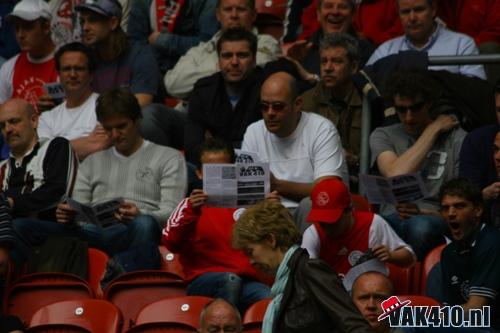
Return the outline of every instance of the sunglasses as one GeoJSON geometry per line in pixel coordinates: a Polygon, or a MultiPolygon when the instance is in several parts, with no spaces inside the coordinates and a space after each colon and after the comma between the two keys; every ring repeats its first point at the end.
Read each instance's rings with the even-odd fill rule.
{"type": "Polygon", "coordinates": [[[421,102],[414,103],[413,105],[405,106],[394,106],[395,109],[397,113],[406,113],[408,110],[412,112],[413,113],[418,112],[423,108],[426,103],[425,101],[421,101],[421,102]]]}
{"type": "Polygon", "coordinates": [[[282,102],[270,102],[272,103],[265,102],[261,102],[259,105],[259,109],[261,112],[265,112],[269,110],[270,107],[273,111],[281,111],[285,109],[286,105],[286,103],[282,102]]]}

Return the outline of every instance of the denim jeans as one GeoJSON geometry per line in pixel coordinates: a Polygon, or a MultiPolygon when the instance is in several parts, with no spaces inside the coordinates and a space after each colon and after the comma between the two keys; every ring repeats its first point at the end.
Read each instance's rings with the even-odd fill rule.
{"type": "Polygon", "coordinates": [[[33,247],[41,245],[49,235],[58,236],[68,236],[75,237],[87,242],[89,247],[93,247],[105,250],[104,246],[102,234],[98,229],[85,229],[81,228],[76,224],[63,224],[51,221],[47,221],[28,218],[16,218],[12,220],[12,225],[16,239],[15,246],[11,254],[12,259],[17,267],[21,267],[30,255],[33,247]]]}
{"type": "Polygon", "coordinates": [[[422,261],[428,252],[445,241],[444,236],[448,232],[448,228],[445,222],[441,217],[430,215],[415,215],[408,219],[401,219],[398,213],[394,213],[387,216],[384,216],[384,218],[402,239],[413,248],[417,257],[417,260],[422,261]]]}
{"type": "Polygon", "coordinates": [[[225,272],[209,272],[199,276],[190,283],[187,288],[187,295],[192,295],[205,296],[215,298],[222,298],[231,303],[243,313],[249,306],[258,301],[271,296],[269,287],[257,281],[239,277],[239,276],[233,273],[225,272]]]}

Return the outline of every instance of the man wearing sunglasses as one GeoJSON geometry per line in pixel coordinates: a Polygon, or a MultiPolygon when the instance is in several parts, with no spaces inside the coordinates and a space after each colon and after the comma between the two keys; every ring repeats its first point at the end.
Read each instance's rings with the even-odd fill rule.
{"type": "Polygon", "coordinates": [[[296,80],[289,74],[284,72],[277,72],[268,77],[262,85],[260,95],[260,109],[263,119],[249,126],[244,136],[242,150],[257,152],[262,161],[270,163],[271,177],[271,191],[277,191],[282,198],[283,205],[294,210],[298,205],[299,201],[309,196],[315,183],[325,178],[337,177],[342,178],[344,182],[348,183],[348,173],[343,154],[342,146],[339,135],[334,125],[327,119],[319,115],[308,112],[302,112],[302,102],[296,80]]]}
{"type": "Polygon", "coordinates": [[[383,205],[381,213],[400,237],[414,249],[418,260],[422,260],[427,252],[444,241],[443,235],[447,232],[446,225],[439,213],[438,191],[441,185],[448,180],[458,175],[459,154],[462,143],[466,133],[459,127],[459,123],[453,115],[442,114],[438,115],[432,107],[438,93],[438,88],[426,72],[401,72],[393,75],[388,79],[387,95],[392,101],[401,123],[385,127],[377,128],[370,137],[370,144],[372,156],[372,163],[376,163],[381,174],[387,177],[403,175],[409,173],[420,173],[429,193],[429,197],[413,202],[402,202],[395,205],[383,205]]]}

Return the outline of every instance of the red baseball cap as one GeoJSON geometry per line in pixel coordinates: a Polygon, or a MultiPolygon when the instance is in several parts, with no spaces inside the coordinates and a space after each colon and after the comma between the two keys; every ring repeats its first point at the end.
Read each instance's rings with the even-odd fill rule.
{"type": "Polygon", "coordinates": [[[330,178],[321,181],[314,186],[311,195],[312,207],[306,221],[313,222],[336,223],[343,213],[345,209],[351,206],[351,196],[349,190],[341,180],[330,178]]]}

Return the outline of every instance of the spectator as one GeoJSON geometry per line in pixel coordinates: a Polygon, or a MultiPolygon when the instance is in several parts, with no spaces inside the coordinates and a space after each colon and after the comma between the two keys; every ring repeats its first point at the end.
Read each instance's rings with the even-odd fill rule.
{"type": "Polygon", "coordinates": [[[180,56],[184,55],[188,50],[201,42],[207,41],[217,32],[218,26],[215,15],[216,0],[189,0],[177,1],[155,0],[130,0],[130,14],[128,28],[128,33],[134,41],[151,45],[154,49],[162,73],[171,68],[176,64],[180,56]]]}
{"type": "Polygon", "coordinates": [[[462,307],[465,315],[464,319],[469,320],[469,309],[484,309],[484,306],[490,306],[491,328],[481,328],[486,332],[496,332],[500,327],[499,304],[498,294],[500,290],[500,243],[500,232],[482,223],[483,209],[483,202],[480,189],[465,179],[461,178],[451,180],[443,185],[440,190],[441,214],[447,223],[451,233],[452,242],[442,250],[440,265],[442,284],[440,289],[442,293],[440,301],[450,306],[457,305],[462,307]]]}
{"type": "MultiPolygon", "coordinates": [[[[209,197],[200,189],[194,189],[189,198],[181,201],[174,213],[169,219],[164,229],[162,242],[172,251],[180,254],[180,260],[188,283],[187,294],[222,298],[237,307],[242,312],[253,303],[270,296],[269,288],[258,281],[257,273],[243,253],[231,248],[231,229],[242,210],[234,208],[224,208],[210,207],[205,204],[209,197]]],[[[196,172],[200,180],[203,176],[203,163],[234,163],[235,156],[232,147],[219,140],[210,140],[201,146],[199,154],[199,159],[196,172]]]]}
{"type": "Polygon", "coordinates": [[[22,99],[11,99],[0,106],[0,124],[2,124],[2,134],[11,151],[9,159],[0,162],[0,182],[4,194],[8,200],[13,218],[28,216],[33,216],[43,219],[54,220],[54,207],[64,196],[69,194],[76,175],[76,159],[69,143],[65,138],[57,137],[51,140],[39,141],[36,130],[38,123],[38,117],[32,105],[22,99]]]}
{"type": "Polygon", "coordinates": [[[196,159],[196,149],[204,140],[206,136],[221,138],[229,142],[233,142],[236,147],[240,147],[244,132],[249,124],[260,119],[260,114],[257,110],[260,90],[260,83],[258,79],[261,69],[256,67],[257,40],[254,34],[242,28],[226,29],[217,41],[217,49],[220,71],[197,82],[192,93],[189,101],[188,118],[185,133],[185,144],[187,160],[194,163],[196,159]]]}
{"type": "Polygon", "coordinates": [[[261,270],[275,275],[275,281],[272,288],[273,299],[267,309],[263,323],[262,333],[279,332],[301,332],[318,333],[339,331],[352,332],[371,332],[370,327],[360,314],[355,307],[337,275],[329,265],[319,259],[310,259],[306,250],[300,248],[298,244],[301,237],[287,209],[277,202],[266,201],[258,204],[244,212],[233,228],[233,246],[244,250],[253,266],[261,270]]]}
{"type": "Polygon", "coordinates": [[[24,332],[24,326],[21,321],[18,317],[0,314],[0,333],[20,333],[24,332]]]}
{"type": "Polygon", "coordinates": [[[384,205],[381,211],[384,217],[400,237],[414,249],[418,260],[423,260],[427,252],[444,241],[443,236],[446,231],[446,226],[439,214],[439,204],[437,196],[440,185],[458,174],[459,152],[466,133],[459,127],[459,123],[454,116],[446,114],[437,114],[433,108],[437,93],[436,83],[424,72],[407,72],[398,72],[388,79],[387,95],[391,100],[401,123],[385,127],[378,128],[371,134],[370,141],[372,163],[377,165],[378,169],[383,176],[390,177],[413,173],[420,173],[430,197],[411,202],[402,202],[395,205],[384,205]]]}
{"type": "Polygon", "coordinates": [[[16,1],[12,0],[8,0],[0,2],[0,67],[4,61],[10,58],[19,52],[19,47],[16,40],[15,35],[14,28],[11,23],[6,18],[13,9],[15,5],[16,1]]]}
{"type": "Polygon", "coordinates": [[[46,238],[39,239],[31,233],[24,233],[20,231],[19,227],[31,226],[36,229],[46,224],[49,228],[57,223],[50,222],[55,220],[55,207],[60,200],[70,193],[76,176],[77,162],[70,145],[66,139],[59,137],[49,140],[39,141],[36,130],[38,122],[38,117],[33,106],[23,99],[11,99],[0,106],[0,124],[2,124],[2,134],[11,151],[9,159],[0,162],[0,182],[3,194],[9,205],[10,215],[14,218],[11,223],[16,235],[15,246],[12,252],[12,257],[16,265],[20,267],[31,252],[31,241],[36,239],[42,243],[46,238]]]}
{"type": "Polygon", "coordinates": [[[386,275],[376,271],[368,271],[358,276],[354,281],[352,288],[352,298],[354,303],[363,316],[371,326],[374,332],[379,333],[402,333],[403,331],[399,329],[390,327],[387,318],[379,322],[378,317],[383,314],[382,302],[394,294],[394,288],[392,283],[386,275]]]}
{"type": "Polygon", "coordinates": [[[495,102],[497,123],[478,128],[468,133],[463,142],[460,154],[460,162],[459,175],[468,179],[474,183],[483,190],[483,197],[486,202],[493,198],[484,195],[484,190],[498,180],[498,172],[495,166],[494,161],[491,157],[495,154],[494,147],[495,137],[500,129],[500,78],[495,85],[495,102]]]}
{"type": "Polygon", "coordinates": [[[140,124],[141,133],[144,138],[158,144],[180,148],[183,148],[183,128],[185,120],[183,116],[161,104],[151,104],[156,96],[161,101],[159,94],[161,78],[158,67],[151,48],[147,45],[127,41],[127,37],[119,25],[122,12],[120,4],[115,0],[100,0],[91,4],[85,3],[76,7],[82,17],[83,42],[95,52],[98,61],[93,88],[94,92],[101,93],[112,88],[128,88],[136,97],[141,105],[143,118],[140,124]]]}
{"type": "Polygon", "coordinates": [[[219,56],[217,49],[218,40],[226,29],[233,28],[242,28],[250,31],[257,36],[257,45],[256,62],[260,67],[270,61],[275,60],[281,52],[278,41],[269,35],[259,34],[254,24],[257,15],[255,9],[255,0],[217,0],[216,16],[221,25],[221,30],[218,31],[213,38],[206,42],[201,43],[197,46],[189,50],[178,62],[173,69],[169,70],[165,76],[165,85],[168,93],[172,96],[183,99],[187,98],[190,94],[196,81],[204,77],[209,76],[222,68],[218,66],[219,56]]]}
{"type": "Polygon", "coordinates": [[[305,111],[317,113],[327,118],[336,126],[341,139],[350,176],[351,187],[357,187],[357,175],[359,171],[359,156],[361,144],[361,127],[362,99],[353,82],[351,76],[359,70],[359,50],[357,40],[344,32],[332,35],[325,36],[320,43],[320,58],[321,80],[314,87],[303,94],[303,107],[305,111]]]}
{"type": "MultiPolygon", "coordinates": [[[[439,0],[437,15],[446,22],[448,28],[452,30],[457,31],[472,37],[477,45],[480,54],[500,54],[500,1],[496,0],[478,0],[474,1],[466,0],[457,0],[453,1],[439,0]]],[[[500,64],[485,64],[486,76],[490,83],[494,84],[500,77],[500,64]]]]}
{"type": "Polygon", "coordinates": [[[317,14],[320,25],[320,29],[315,32],[307,41],[300,41],[293,44],[288,50],[287,55],[302,63],[306,70],[313,73],[320,74],[320,64],[319,45],[322,38],[326,35],[342,32],[349,34],[358,40],[360,52],[360,64],[362,68],[375,49],[373,45],[367,40],[357,34],[352,25],[352,21],[355,11],[355,3],[351,0],[318,0],[317,14]]]}
{"type": "Polygon", "coordinates": [[[222,299],[215,299],[204,306],[200,316],[200,333],[210,333],[224,331],[222,332],[242,333],[243,327],[240,314],[231,304],[222,299]]]}
{"type": "Polygon", "coordinates": [[[55,50],[55,46],[51,38],[50,22],[51,16],[48,4],[42,0],[22,0],[14,7],[13,12],[6,17],[13,24],[15,31],[16,39],[19,45],[21,52],[4,63],[0,69],[0,104],[11,98],[21,98],[27,101],[38,109],[37,104],[40,96],[44,94],[44,84],[57,81],[57,76],[53,54],[55,50]]]}
{"type": "Polygon", "coordinates": [[[291,75],[284,72],[277,72],[268,77],[262,84],[260,98],[261,102],[259,107],[262,113],[263,119],[249,126],[245,134],[242,146],[243,150],[257,153],[262,161],[270,163],[271,177],[271,191],[277,191],[283,198],[284,205],[293,209],[297,207],[299,201],[310,195],[313,186],[322,179],[330,177],[340,177],[347,183],[348,177],[339,136],[337,131],[333,124],[325,118],[316,114],[301,111],[302,100],[298,93],[297,82],[291,75]]]}
{"type": "Polygon", "coordinates": [[[497,178],[490,184],[482,189],[482,197],[486,204],[486,209],[489,214],[484,214],[487,216],[486,220],[489,220],[494,227],[500,230],[500,200],[499,198],[500,190],[500,130],[495,137],[493,145],[493,160],[497,178]]]}
{"type": "MultiPolygon", "coordinates": [[[[122,89],[113,89],[100,95],[97,100],[96,109],[97,118],[110,137],[113,146],[106,150],[90,155],[80,166],[72,198],[85,205],[92,205],[119,197],[123,197],[124,201],[114,216],[120,222],[100,230],[94,225],[84,224],[82,228],[102,235],[105,249],[126,270],[143,268],[151,258],[144,256],[132,256],[126,251],[146,251],[147,255],[156,255],[161,227],[173,211],[176,205],[185,195],[187,179],[184,159],[180,153],[172,148],[160,146],[143,139],[138,131],[141,114],[138,102],[134,95],[122,89]],[[151,253],[147,252],[150,248],[155,250],[151,253]]],[[[67,224],[74,220],[75,211],[66,203],[60,203],[57,208],[57,222],[67,224]]]]}
{"type": "MultiPolygon", "coordinates": [[[[398,7],[401,23],[405,32],[403,36],[392,39],[380,45],[367,62],[368,66],[380,59],[389,55],[408,50],[413,50],[425,52],[430,56],[459,55],[473,55],[478,54],[478,50],[472,38],[463,34],[453,32],[445,28],[442,24],[435,20],[437,8],[436,0],[397,0],[398,7]]],[[[452,66],[430,66],[430,69],[436,70],[441,69],[470,76],[475,76],[484,79],[486,78],[484,70],[482,65],[454,65],[452,66]]]]}
{"type": "Polygon", "coordinates": [[[136,97],[142,107],[151,103],[158,90],[160,79],[156,62],[150,48],[134,43],[129,43],[125,34],[119,25],[122,14],[121,4],[116,0],[100,0],[93,3],[86,3],[76,6],[76,10],[80,13],[82,22],[82,41],[94,51],[98,61],[93,88],[95,92],[100,93],[115,87],[128,88],[136,97]]]}
{"type": "Polygon", "coordinates": [[[110,141],[101,125],[97,123],[95,109],[95,105],[98,95],[92,92],[92,85],[96,65],[93,55],[89,49],[80,43],[76,42],[65,45],[57,51],[55,56],[56,66],[65,95],[64,101],[53,109],[42,113],[39,121],[38,132],[39,138],[53,138],[57,136],[62,136],[69,140],[78,158],[82,160],[89,155],[98,151],[109,148],[110,141]]]}
{"type": "Polygon", "coordinates": [[[12,229],[11,221],[12,219],[9,212],[10,210],[10,206],[8,201],[6,197],[2,195],[0,198],[0,263],[0,278],[3,278],[8,271],[9,260],[10,252],[11,248],[15,245],[15,240],[14,233],[12,229]]]}
{"type": "Polygon", "coordinates": [[[415,262],[415,256],[412,249],[400,239],[383,218],[370,212],[358,212],[353,209],[351,196],[347,188],[339,179],[325,179],[315,185],[311,194],[312,207],[307,220],[314,224],[304,231],[302,245],[308,252],[311,258],[320,258],[329,264],[338,273],[343,276],[352,268],[363,255],[369,255],[384,263],[389,263],[403,267],[411,267],[415,262]]]}

